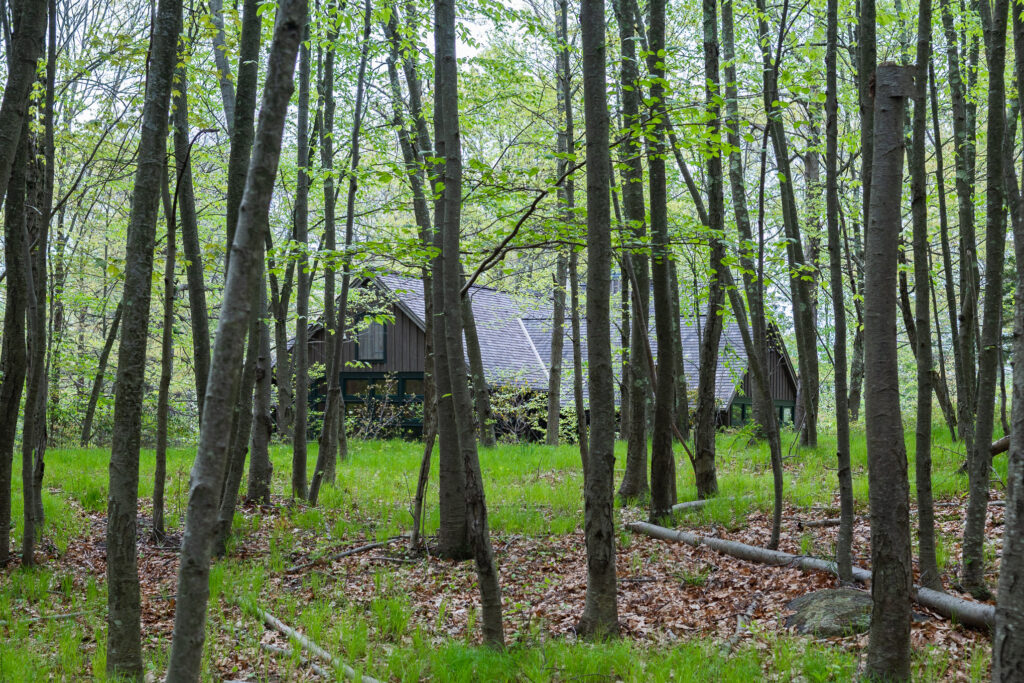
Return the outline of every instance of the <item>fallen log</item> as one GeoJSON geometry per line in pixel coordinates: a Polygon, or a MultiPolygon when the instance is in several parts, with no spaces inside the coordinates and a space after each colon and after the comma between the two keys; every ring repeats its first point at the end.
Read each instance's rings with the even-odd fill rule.
{"type": "Polygon", "coordinates": [[[1010,444],[1010,435],[1006,435],[995,442],[991,446],[991,455],[994,456],[1008,451],[1010,444]]]}
{"type": "Polygon", "coordinates": [[[308,652],[326,662],[336,669],[342,672],[346,678],[363,683],[382,683],[376,679],[366,675],[360,675],[352,667],[338,659],[312,641],[266,611],[254,606],[252,610],[269,626],[299,643],[302,648],[308,652]]]}
{"type": "MultiPolygon", "coordinates": [[[[700,499],[676,504],[672,506],[672,512],[684,512],[701,509],[714,500],[719,500],[732,501],[736,499],[735,497],[727,497],[723,498],[714,498],[700,499]]],[[[751,498],[750,494],[740,497],[744,499],[751,498]]]]}
{"type": "MultiPolygon", "coordinates": [[[[629,530],[662,540],[681,542],[695,547],[705,545],[718,552],[740,559],[775,566],[792,566],[811,571],[822,571],[837,574],[836,562],[776,551],[718,538],[707,537],[683,531],[679,531],[643,522],[635,522],[626,525],[629,530]]],[[[913,598],[917,603],[945,617],[972,628],[990,631],[994,626],[995,608],[991,605],[965,600],[942,592],[914,585],[913,598]]],[[[863,583],[870,581],[872,571],[857,567],[852,567],[853,580],[863,583]]]]}

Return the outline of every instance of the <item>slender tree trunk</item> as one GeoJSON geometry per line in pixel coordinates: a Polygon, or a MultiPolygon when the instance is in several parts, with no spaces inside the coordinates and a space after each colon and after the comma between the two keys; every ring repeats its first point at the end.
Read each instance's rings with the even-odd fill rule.
{"type": "Polygon", "coordinates": [[[873,607],[867,657],[867,677],[888,680],[910,680],[911,550],[909,511],[909,485],[900,406],[896,340],[896,261],[901,223],[901,197],[904,149],[903,125],[906,98],[913,94],[913,68],[880,64],[875,76],[874,144],[879,153],[873,161],[871,202],[866,236],[865,313],[866,418],[870,500],[873,607]]]}
{"type": "Polygon", "coordinates": [[[235,105],[235,94],[224,28],[223,0],[210,0],[210,13],[215,28],[212,43],[219,84],[225,115],[226,125],[230,136],[233,132],[235,105]]]}
{"type": "Polygon", "coordinates": [[[270,458],[269,449],[273,428],[271,413],[272,392],[271,377],[270,331],[266,320],[267,312],[267,296],[265,286],[262,286],[259,299],[259,331],[258,336],[259,348],[256,366],[256,375],[252,422],[251,448],[246,500],[270,505],[273,468],[270,458]]]}
{"type": "Polygon", "coordinates": [[[784,124],[778,81],[782,51],[782,34],[787,21],[785,11],[780,21],[780,37],[773,56],[768,30],[766,5],[764,0],[758,0],[759,15],[758,20],[764,77],[764,106],[768,119],[767,124],[779,173],[786,181],[780,183],[780,188],[790,286],[798,351],[800,396],[805,414],[801,442],[813,448],[817,443],[817,410],[818,382],[817,334],[814,322],[813,298],[808,281],[815,266],[806,262],[799,221],[790,168],[788,144],[784,124]]]}
{"type": "Polygon", "coordinates": [[[645,250],[646,233],[643,182],[643,164],[641,155],[640,108],[642,96],[636,46],[638,36],[635,15],[630,0],[613,0],[612,5],[619,28],[621,55],[620,80],[624,124],[630,128],[630,138],[622,145],[622,189],[624,218],[630,230],[622,235],[627,242],[635,280],[636,295],[632,303],[628,396],[630,425],[628,431],[625,472],[617,494],[626,502],[645,498],[649,491],[648,476],[647,408],[650,390],[645,345],[649,315],[650,287],[648,260],[645,250]]]}
{"type": "Polygon", "coordinates": [[[4,208],[4,245],[7,298],[5,308],[2,363],[3,377],[0,383],[0,485],[0,568],[10,561],[11,502],[13,456],[23,389],[27,370],[26,323],[27,293],[25,253],[25,175],[27,163],[27,140],[23,136],[13,163],[4,208]]]}
{"type": "MultiPolygon", "coordinates": [[[[969,455],[973,450],[975,418],[975,349],[974,345],[975,325],[976,292],[971,271],[976,268],[973,190],[973,175],[970,161],[973,151],[973,141],[969,139],[968,129],[970,125],[966,100],[966,88],[962,75],[954,17],[948,0],[939,0],[940,10],[946,41],[948,71],[947,75],[953,117],[954,143],[955,187],[957,196],[961,259],[960,276],[960,308],[950,310],[958,310],[956,322],[952,328],[955,334],[954,343],[959,361],[956,380],[957,390],[958,422],[961,436],[969,455]]],[[[948,288],[952,286],[952,264],[946,271],[948,288]]]]}
{"type": "Polygon", "coordinates": [[[47,20],[47,2],[32,2],[23,0],[15,5],[14,30],[10,44],[7,78],[0,107],[0,175],[0,196],[5,198],[20,140],[28,132],[25,126],[28,114],[29,97],[36,78],[37,62],[43,51],[47,20]]]}
{"type": "Polygon", "coordinates": [[[162,186],[162,191],[166,228],[165,265],[163,277],[164,290],[162,316],[160,374],[158,387],[157,418],[153,503],[152,536],[159,544],[164,541],[166,534],[164,518],[164,491],[166,476],[166,462],[170,384],[172,376],[174,355],[173,332],[175,288],[176,232],[176,219],[174,203],[171,197],[167,170],[165,165],[162,186]]]}
{"type": "MultiPolygon", "coordinates": [[[[955,291],[947,214],[943,149],[939,116],[938,102],[934,71],[934,63],[929,61],[929,85],[932,119],[932,129],[935,158],[936,193],[938,198],[940,237],[943,265],[945,292],[950,328],[950,336],[953,341],[952,348],[954,363],[954,377],[957,383],[958,395],[961,386],[960,382],[963,375],[962,361],[959,345],[955,342],[958,336],[957,327],[957,303],[955,291]]],[[[954,442],[957,438],[957,411],[953,410],[951,416],[947,416],[954,442]]],[[[938,347],[941,355],[944,346],[940,336],[938,347]]],[[[936,309],[936,324],[937,332],[941,330],[936,309]]],[[[940,363],[940,367],[945,367],[945,363],[940,363]]]]}
{"type": "MultiPolygon", "coordinates": [[[[277,432],[284,441],[288,442],[293,440],[294,400],[294,378],[292,370],[292,354],[288,349],[288,318],[295,275],[295,262],[286,251],[285,257],[287,264],[285,268],[284,282],[279,286],[275,268],[275,258],[268,256],[268,278],[271,296],[270,306],[274,320],[274,333],[275,364],[273,372],[277,387],[277,409],[276,414],[277,432]]],[[[268,255],[272,250],[272,240],[268,230],[266,243],[268,255]]]]}
{"type": "MultiPolygon", "coordinates": [[[[240,43],[239,74],[229,155],[226,212],[228,247],[225,262],[229,266],[234,234],[239,218],[254,139],[260,38],[258,17],[243,18],[243,31],[240,43]]],[[[252,420],[253,394],[258,353],[258,287],[252,288],[251,319],[246,335],[240,339],[247,347],[231,425],[231,441],[227,475],[221,501],[220,518],[214,552],[219,556],[223,554],[231,526],[249,444],[252,420]]],[[[257,4],[251,0],[244,7],[255,15],[258,11],[257,4]]],[[[263,266],[261,261],[260,272],[262,280],[263,266]]],[[[260,243],[261,254],[265,242],[260,243]]]]}
{"type": "MultiPolygon", "coordinates": [[[[323,324],[325,330],[326,386],[327,392],[317,462],[310,488],[310,501],[316,504],[322,479],[330,472],[330,483],[334,480],[338,433],[345,433],[342,421],[340,370],[338,360],[345,330],[344,320],[339,324],[336,308],[338,301],[336,293],[336,268],[333,260],[325,265],[324,276],[323,324]]],[[[328,25],[326,53],[323,57],[320,87],[322,110],[318,111],[318,123],[314,126],[319,132],[319,144],[323,183],[324,246],[329,254],[337,250],[336,205],[337,199],[334,176],[334,124],[336,105],[334,89],[335,75],[335,45],[339,36],[332,20],[328,25]]],[[[365,70],[360,62],[361,72],[357,82],[358,100],[355,106],[354,120],[361,118],[363,81],[365,70]]],[[[335,11],[335,7],[331,6],[329,11],[335,11]]],[[[347,261],[347,253],[343,258],[347,261]]]]}
{"type": "Polygon", "coordinates": [[[473,313],[471,297],[467,294],[462,297],[461,304],[466,350],[469,361],[469,369],[472,385],[472,392],[474,411],[478,436],[481,445],[488,447],[495,445],[496,440],[490,402],[489,388],[485,375],[479,338],[473,313]]]}
{"type": "Polygon", "coordinates": [[[499,648],[504,646],[501,590],[490,537],[485,499],[472,417],[472,398],[468,381],[463,346],[463,323],[460,302],[463,275],[460,260],[460,220],[462,197],[462,158],[458,98],[454,0],[435,0],[434,38],[435,42],[435,93],[434,114],[436,154],[443,164],[438,185],[442,189],[435,208],[436,230],[441,233],[442,298],[445,314],[443,321],[445,347],[436,354],[447,356],[457,441],[465,472],[465,491],[470,543],[473,551],[481,600],[482,637],[486,644],[499,648]]]}
{"type": "MultiPolygon", "coordinates": [[[[665,116],[651,116],[654,120],[652,138],[648,144],[648,158],[652,244],[651,270],[655,311],[656,334],[659,348],[651,458],[651,500],[649,514],[652,523],[670,515],[675,502],[675,463],[673,449],[673,429],[675,401],[675,364],[672,297],[670,287],[670,250],[668,236],[667,183],[665,169],[665,116]]],[[[648,71],[651,79],[650,103],[654,112],[663,112],[665,108],[665,0],[651,0],[650,11],[648,71]]],[[[711,169],[712,195],[716,190],[721,198],[721,176],[719,159],[717,180],[711,169]]],[[[717,45],[714,56],[715,76],[709,75],[709,81],[717,85],[717,45]]],[[[707,39],[705,39],[705,55],[707,60],[707,39]]],[[[714,37],[717,43],[717,23],[714,37]]]]}
{"type": "Polygon", "coordinates": [[[191,142],[189,133],[187,75],[185,68],[179,67],[176,74],[173,120],[176,170],[175,196],[181,220],[182,245],[185,258],[192,331],[193,361],[198,414],[202,413],[210,360],[210,335],[202,251],[198,230],[198,221],[190,160],[191,142]]]}
{"type": "MultiPolygon", "coordinates": [[[[765,382],[755,381],[753,401],[754,415],[769,443],[775,493],[772,536],[769,542],[770,548],[777,548],[781,531],[782,501],[782,452],[778,421],[767,383],[767,328],[764,311],[763,280],[755,279],[757,268],[751,224],[746,202],[746,195],[741,161],[737,81],[735,63],[733,10],[732,0],[725,0],[722,5],[722,41],[726,83],[727,139],[731,148],[729,155],[729,173],[734,213],[741,243],[748,246],[741,247],[740,255],[747,306],[750,311],[751,332],[744,335],[745,344],[749,340],[746,351],[753,367],[757,367],[765,382]]],[[[736,295],[733,299],[733,308],[738,321],[743,321],[745,313],[741,302],[736,295]]],[[[731,270],[725,269],[725,273],[731,278],[731,270]]],[[[753,373],[755,380],[759,373],[753,373]]]]}
{"type": "MultiPolygon", "coordinates": [[[[872,171],[874,152],[874,104],[871,94],[871,80],[875,73],[877,56],[876,21],[876,0],[860,0],[859,5],[856,40],[857,85],[860,114],[861,184],[861,207],[860,220],[854,222],[853,260],[857,263],[856,279],[851,271],[851,287],[857,282],[863,295],[865,274],[864,251],[858,227],[862,225],[867,231],[872,181],[872,171]]],[[[860,413],[862,387],[865,375],[864,355],[863,312],[858,317],[853,343],[853,356],[851,368],[849,405],[851,420],[857,421],[860,413]]]]}
{"type": "Polygon", "coordinates": [[[574,249],[570,251],[569,262],[570,304],[570,323],[572,332],[574,381],[573,387],[574,403],[576,414],[576,436],[584,471],[587,466],[589,451],[589,441],[588,424],[586,404],[584,399],[583,380],[582,338],[580,314],[581,309],[580,300],[578,266],[578,257],[574,249]]]}
{"type": "Polygon", "coordinates": [[[260,262],[255,265],[260,281],[254,285],[250,293],[250,313],[251,317],[247,331],[247,338],[251,342],[245,345],[246,352],[242,363],[238,389],[234,401],[234,411],[231,429],[230,444],[218,511],[218,520],[215,530],[213,553],[215,557],[225,556],[230,537],[239,493],[245,469],[245,464],[254,418],[252,396],[256,378],[256,367],[259,355],[259,322],[256,316],[259,309],[259,287],[263,287],[263,242],[260,247],[260,262]]]}
{"type": "Polygon", "coordinates": [[[82,425],[80,444],[83,448],[88,447],[92,437],[92,425],[99,399],[103,389],[104,377],[112,348],[116,340],[123,311],[123,301],[118,303],[114,316],[98,361],[98,365],[82,425]]]}
{"type": "MultiPolygon", "coordinates": [[[[712,274],[708,292],[708,311],[700,344],[698,389],[694,436],[694,467],[698,498],[708,498],[717,494],[718,486],[715,462],[715,438],[718,408],[715,396],[715,388],[719,358],[718,351],[723,325],[722,309],[725,296],[723,278],[725,247],[718,235],[723,232],[724,216],[721,159],[719,155],[709,155],[707,162],[709,211],[708,224],[711,232],[710,269],[712,274]]],[[[710,135],[716,136],[719,129],[719,108],[717,104],[719,83],[717,4],[715,0],[704,0],[703,9],[704,64],[707,84],[705,91],[706,101],[705,107],[709,114],[710,135]]]]}
{"type": "Polygon", "coordinates": [[[129,220],[120,345],[118,355],[107,521],[107,576],[108,598],[107,675],[141,679],[142,673],[140,598],[137,568],[136,527],[141,427],[156,221],[160,199],[160,184],[165,165],[168,118],[173,73],[177,59],[177,44],[182,22],[181,0],[161,0],[154,25],[136,173],[129,220]]]}
{"type": "Polygon", "coordinates": [[[281,0],[269,57],[258,130],[236,232],[215,344],[199,445],[191,476],[192,481],[179,569],[175,622],[167,678],[170,683],[198,680],[205,637],[205,619],[209,594],[209,565],[225,462],[228,456],[232,403],[242,364],[243,347],[237,341],[250,325],[253,287],[258,277],[273,188],[280,156],[282,134],[292,91],[295,56],[307,22],[305,0],[281,0]]]}
{"type": "Polygon", "coordinates": [[[837,446],[837,474],[840,496],[840,526],[837,541],[836,556],[840,580],[846,583],[852,582],[852,542],[854,515],[850,445],[850,412],[848,403],[846,310],[842,273],[839,216],[840,205],[838,181],[838,94],[837,71],[838,29],[838,0],[827,1],[826,93],[826,216],[830,270],[830,279],[835,337],[833,351],[837,446]]]}
{"type": "Polygon", "coordinates": [[[559,446],[560,436],[561,394],[562,374],[562,359],[564,343],[564,329],[566,302],[566,280],[568,263],[564,251],[558,251],[553,288],[553,319],[551,337],[551,351],[548,382],[546,429],[546,445],[559,446]]]}
{"type": "Polygon", "coordinates": [[[909,159],[911,178],[915,298],[915,322],[917,369],[917,407],[915,461],[918,510],[918,527],[920,584],[940,591],[942,587],[936,554],[933,501],[932,497],[931,446],[933,369],[930,323],[930,270],[927,201],[927,176],[925,150],[928,67],[930,63],[931,35],[931,0],[919,0],[918,25],[913,123],[913,141],[909,159]]]}
{"type": "MultiPolygon", "coordinates": [[[[322,436],[310,499],[315,504],[319,494],[319,489],[323,479],[334,484],[337,459],[347,457],[347,442],[343,417],[344,402],[340,384],[341,351],[348,315],[348,302],[351,258],[348,252],[353,240],[355,201],[357,190],[357,172],[360,162],[360,140],[371,24],[371,9],[370,0],[364,2],[364,21],[358,73],[352,132],[350,140],[350,163],[346,204],[345,253],[342,259],[342,282],[340,303],[334,323],[334,333],[328,348],[328,394],[322,436]]],[[[324,195],[329,223],[327,229],[331,237],[330,242],[334,243],[334,199],[333,180],[325,183],[324,195]]],[[[324,80],[330,93],[326,100],[325,117],[331,115],[330,131],[333,131],[334,100],[333,89],[333,51],[328,51],[330,81],[324,80]]],[[[325,164],[333,153],[333,132],[325,137],[324,158],[325,164]]],[[[331,306],[333,310],[333,290],[331,306]]]]}
{"type": "MultiPolygon", "coordinates": [[[[214,546],[214,554],[219,557],[225,553],[230,534],[250,440],[253,416],[253,393],[259,349],[259,288],[263,286],[264,271],[263,250],[266,240],[262,239],[259,246],[261,257],[258,265],[259,283],[252,285],[250,306],[251,318],[245,335],[237,341],[246,345],[240,381],[235,390],[234,409],[230,430],[231,437],[225,477],[220,501],[214,546]]],[[[236,92],[235,116],[229,156],[227,197],[226,206],[227,232],[232,246],[241,210],[255,135],[255,117],[260,36],[258,20],[243,21],[238,88],[236,92]]],[[[255,13],[259,10],[255,3],[249,2],[245,8],[255,13]]],[[[225,260],[230,267],[231,247],[225,260]]]]}
{"type": "MultiPolygon", "coordinates": [[[[299,86],[297,124],[297,157],[298,173],[294,211],[294,237],[300,251],[297,262],[297,314],[293,358],[295,381],[294,410],[295,414],[294,427],[292,469],[292,498],[305,499],[307,495],[307,457],[309,383],[308,328],[310,290],[308,225],[309,161],[308,126],[310,66],[309,40],[304,37],[299,52],[298,78],[299,86]]],[[[308,24],[304,33],[308,35],[308,24]]]]}
{"type": "MultiPolygon", "coordinates": [[[[996,609],[996,619],[992,650],[992,681],[1008,683],[1024,678],[1024,596],[1019,589],[1024,575],[1024,372],[1019,364],[1014,365],[1012,390],[1010,444],[1008,459],[1006,506],[996,609]]],[[[1013,229],[1015,258],[1017,263],[1024,263],[1024,211],[1018,177],[1014,165],[1015,117],[1007,123],[1008,134],[1004,140],[1004,167],[1007,197],[1013,229]]],[[[1024,269],[1016,268],[1013,359],[1019,363],[1024,357],[1024,269]]],[[[1015,64],[1018,114],[1024,104],[1024,23],[1015,10],[1011,15],[1015,52],[1015,64]]]]}
{"type": "Polygon", "coordinates": [[[973,450],[968,452],[969,494],[964,533],[961,580],[964,588],[978,599],[988,598],[991,594],[984,581],[984,547],[991,463],[991,445],[994,428],[995,395],[1000,351],[1003,298],[1002,283],[1005,247],[1006,217],[1004,198],[1003,144],[1005,129],[1005,50],[1009,0],[997,0],[992,7],[985,3],[979,3],[985,35],[988,76],[988,115],[986,177],[986,226],[985,273],[986,293],[983,306],[983,321],[977,382],[976,415],[973,450]]]}
{"type": "Polygon", "coordinates": [[[584,112],[586,134],[587,220],[587,331],[591,437],[584,465],[584,523],[587,554],[587,585],[584,610],[576,629],[579,634],[600,637],[616,634],[618,630],[614,514],[614,396],[610,328],[610,292],[611,246],[609,121],[606,88],[605,0],[582,0],[580,15],[583,64],[584,112]]]}
{"type": "Polygon", "coordinates": [[[674,402],[674,418],[679,435],[684,439],[689,439],[690,429],[689,389],[686,379],[681,332],[681,312],[679,292],[679,280],[675,261],[671,261],[669,272],[669,285],[672,302],[672,346],[674,365],[673,371],[676,378],[676,382],[674,402]]]}

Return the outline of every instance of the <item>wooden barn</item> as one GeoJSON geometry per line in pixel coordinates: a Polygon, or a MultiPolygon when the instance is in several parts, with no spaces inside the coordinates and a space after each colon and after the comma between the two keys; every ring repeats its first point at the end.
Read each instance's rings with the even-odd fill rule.
{"type": "MultiPolygon", "coordinates": [[[[340,380],[346,404],[351,406],[385,398],[392,403],[412,405],[422,403],[425,353],[424,302],[422,280],[392,274],[354,281],[349,304],[349,328],[343,341],[340,380]]],[[[516,296],[492,288],[473,286],[470,291],[486,376],[490,386],[514,386],[530,392],[547,392],[550,363],[552,318],[550,302],[542,297],[516,296]]],[[[720,344],[716,389],[722,425],[739,426],[752,419],[751,379],[747,370],[747,356],[736,322],[726,324],[720,344]]],[[[771,392],[780,422],[793,422],[796,394],[796,374],[777,329],[769,330],[768,366],[771,392]]],[[[326,363],[326,329],[318,322],[309,326],[309,358],[312,369],[322,364],[311,384],[311,405],[315,410],[322,406],[324,390],[323,367],[326,363]]],[[[703,320],[682,319],[680,328],[687,385],[693,391],[697,386],[699,363],[699,342],[703,320]]],[[[572,347],[566,320],[566,340],[563,348],[562,401],[566,406],[572,403],[572,347]]],[[[407,431],[417,431],[421,425],[418,417],[406,419],[402,426],[407,431]]],[[[621,352],[618,330],[612,330],[613,354],[621,352]]],[[[649,335],[657,357],[653,322],[649,335]]],[[[585,320],[583,324],[584,359],[587,353],[585,320]]]]}

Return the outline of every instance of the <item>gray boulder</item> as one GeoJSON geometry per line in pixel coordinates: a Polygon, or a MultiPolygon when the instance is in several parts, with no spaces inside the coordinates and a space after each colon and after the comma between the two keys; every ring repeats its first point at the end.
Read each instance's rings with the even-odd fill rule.
{"type": "Polygon", "coordinates": [[[801,596],[788,603],[787,608],[795,613],[786,619],[785,626],[795,628],[796,632],[823,637],[838,637],[854,635],[865,632],[869,629],[872,606],[872,599],[869,592],[848,588],[838,588],[818,591],[801,596]]]}

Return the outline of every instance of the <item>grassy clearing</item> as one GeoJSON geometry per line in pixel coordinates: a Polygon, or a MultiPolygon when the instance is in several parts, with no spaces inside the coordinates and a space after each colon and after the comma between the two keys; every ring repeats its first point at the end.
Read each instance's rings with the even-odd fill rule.
{"type": "MultiPolygon", "coordinates": [[[[551,637],[540,624],[510,635],[513,646],[501,653],[480,649],[473,640],[475,612],[469,608],[467,628],[456,637],[444,632],[452,612],[466,607],[441,601],[431,624],[415,617],[397,567],[383,566],[366,577],[366,595],[350,596],[323,572],[283,575],[284,568],[363,539],[383,539],[406,531],[421,451],[419,444],[392,441],[351,443],[351,458],[338,469],[338,485],[323,490],[320,508],[284,508],[273,515],[237,514],[232,547],[247,552],[213,567],[204,678],[209,681],[235,671],[251,680],[291,679],[308,672],[298,657],[275,657],[259,650],[264,631],[255,617],[234,605],[261,605],[355,666],[379,678],[395,680],[562,680],[612,676],[627,680],[751,681],[761,679],[768,670],[781,680],[847,680],[855,674],[855,656],[847,649],[769,631],[760,632],[726,656],[712,638],[591,644],[551,637]]],[[[109,452],[101,449],[50,450],[45,493],[47,546],[54,557],[39,571],[6,570],[0,587],[0,680],[103,678],[106,592],[101,561],[96,571],[69,571],[60,558],[96,528],[89,520],[105,514],[109,452]],[[39,618],[59,613],[76,615],[67,619],[39,618]]],[[[577,448],[514,444],[481,451],[492,529],[496,537],[563,537],[582,528],[582,478],[577,448]]],[[[739,528],[750,514],[772,508],[769,459],[766,444],[750,446],[745,433],[721,433],[718,439],[721,498],[687,519],[690,525],[714,523],[739,528]]],[[[833,506],[835,493],[834,441],[823,435],[817,449],[790,448],[796,434],[784,436],[786,501],[795,506],[833,506]]],[[[950,443],[944,427],[933,430],[934,488],[938,499],[965,492],[962,447],[950,443]]],[[[179,448],[168,454],[167,521],[170,532],[180,531],[193,451],[179,448]]],[[[144,636],[148,668],[155,673],[164,669],[169,645],[169,621],[156,618],[144,636]]],[[[914,660],[921,680],[936,680],[949,670],[948,654],[938,648],[918,650],[914,660]]],[[[860,512],[867,506],[866,456],[863,435],[855,431],[853,451],[854,490],[860,512]]],[[[287,497],[290,484],[290,449],[274,448],[274,494],[287,497]]],[[[975,681],[987,676],[988,649],[976,647],[958,668],[975,681]]],[[[153,453],[143,452],[139,493],[146,513],[152,491],[153,453]]],[[[681,501],[695,498],[692,471],[680,453],[677,483],[681,501]]],[[[436,465],[429,484],[426,526],[430,535],[438,528],[436,465]]],[[[709,575],[702,569],[680,572],[678,581],[701,588],[709,575]]],[[[954,562],[954,538],[940,537],[940,563],[954,562]]],[[[15,539],[21,536],[21,490],[14,494],[15,539]]],[[[796,538],[804,552],[828,552],[809,536],[796,538]]],[[[631,559],[640,566],[659,561],[662,550],[652,550],[648,557],[631,559]]],[[[996,476],[1005,479],[1005,458],[996,459],[996,476]]],[[[913,433],[907,433],[907,445],[913,473],[913,433]]],[[[620,518],[637,518],[637,511],[619,509],[620,518]]],[[[632,538],[622,531],[619,544],[628,548],[632,538]]],[[[624,463],[624,445],[619,443],[619,467],[624,463]]],[[[314,447],[308,464],[311,472],[317,455],[314,447]]],[[[530,606],[508,604],[509,612],[530,606]]]]}

